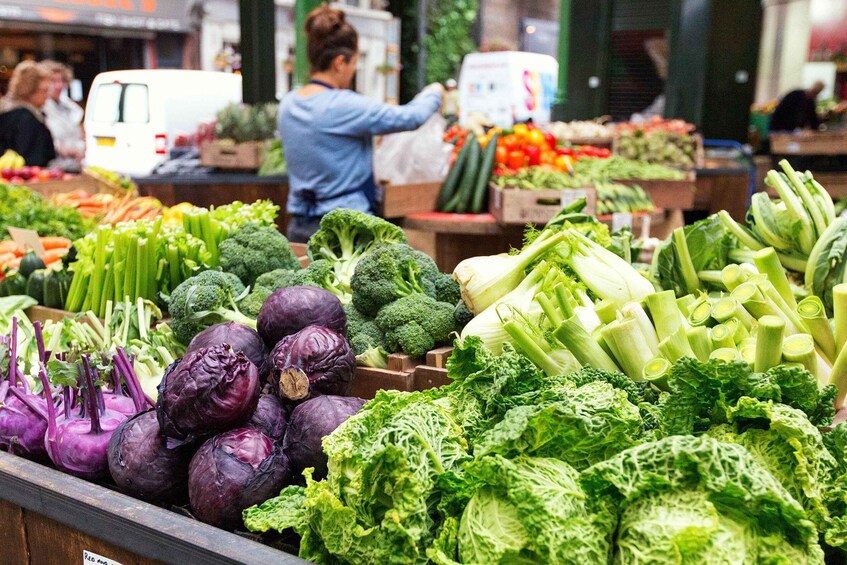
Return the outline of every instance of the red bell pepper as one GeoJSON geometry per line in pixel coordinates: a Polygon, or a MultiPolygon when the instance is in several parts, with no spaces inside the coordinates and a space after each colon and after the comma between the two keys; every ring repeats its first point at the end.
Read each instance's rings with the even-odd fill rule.
{"type": "Polygon", "coordinates": [[[531,166],[540,165],[541,149],[537,146],[532,145],[528,145],[525,149],[526,156],[528,160],[528,165],[531,166]]]}

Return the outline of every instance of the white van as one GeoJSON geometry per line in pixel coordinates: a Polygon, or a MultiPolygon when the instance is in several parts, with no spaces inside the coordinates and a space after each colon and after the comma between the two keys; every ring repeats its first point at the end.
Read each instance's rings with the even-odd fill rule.
{"type": "Polygon", "coordinates": [[[147,175],[159,164],[165,160],[178,135],[191,135],[196,132],[198,124],[214,120],[217,112],[229,103],[242,101],[242,76],[227,73],[186,70],[125,70],[100,73],[94,78],[87,102],[84,122],[86,135],[86,165],[97,166],[125,174],[137,176],[147,175]]]}

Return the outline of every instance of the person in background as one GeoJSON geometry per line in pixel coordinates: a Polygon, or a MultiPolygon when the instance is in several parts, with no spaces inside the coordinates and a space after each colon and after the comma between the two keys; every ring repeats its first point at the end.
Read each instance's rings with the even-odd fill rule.
{"type": "Polygon", "coordinates": [[[305,24],[308,56],[311,68],[311,79],[307,85],[285,95],[280,103],[279,130],[288,167],[289,191],[287,210],[291,217],[287,236],[291,242],[306,242],[318,228],[321,217],[333,209],[345,207],[372,214],[376,212],[376,184],[373,172],[372,136],[417,129],[440,107],[443,89],[440,84],[429,85],[414,100],[403,106],[390,105],[372,100],[349,89],[356,71],[358,59],[358,35],[341,10],[321,6],[310,13],[305,24]]]}
{"type": "Polygon", "coordinates": [[[816,111],[816,100],[818,96],[824,89],[824,83],[817,80],[810,88],[804,90],[800,89],[792,91],[785,95],[779,103],[770,118],[770,131],[790,131],[798,129],[818,129],[821,121],[816,111]]]}
{"type": "Polygon", "coordinates": [[[81,168],[81,162],[85,154],[85,145],[81,126],[84,112],[81,107],[67,96],[67,90],[73,78],[73,73],[70,67],[55,61],[44,61],[42,63],[50,74],[51,93],[44,106],[44,113],[46,117],[46,125],[50,129],[58,158],[54,165],[68,172],[79,172],[81,168]]]}
{"type": "Polygon", "coordinates": [[[452,78],[447,80],[445,84],[446,90],[443,95],[442,114],[447,120],[449,125],[458,122],[459,106],[459,93],[457,89],[457,82],[452,78]]]}
{"type": "Polygon", "coordinates": [[[43,66],[32,61],[25,61],[18,64],[13,71],[8,92],[0,101],[0,154],[11,148],[23,157],[27,165],[46,167],[56,156],[52,137],[50,131],[45,124],[45,117],[42,111],[50,92],[50,81],[48,72],[43,66]]]}

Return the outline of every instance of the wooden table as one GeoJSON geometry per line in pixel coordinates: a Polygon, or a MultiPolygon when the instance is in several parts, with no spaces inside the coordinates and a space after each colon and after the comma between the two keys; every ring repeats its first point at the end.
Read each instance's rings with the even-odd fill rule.
{"type": "Polygon", "coordinates": [[[172,206],[181,202],[187,202],[204,207],[225,205],[235,201],[250,203],[260,199],[268,199],[280,206],[278,228],[285,234],[289,218],[285,211],[288,193],[288,181],[287,176],[262,177],[254,174],[216,172],[205,174],[190,174],[156,175],[134,178],[141,196],[153,196],[167,206],[172,206]]]}

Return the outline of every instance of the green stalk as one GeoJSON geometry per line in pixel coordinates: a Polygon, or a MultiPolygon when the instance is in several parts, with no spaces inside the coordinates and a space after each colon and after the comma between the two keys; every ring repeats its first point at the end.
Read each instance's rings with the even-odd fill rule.
{"type": "Polygon", "coordinates": [[[682,314],[683,318],[687,317],[690,312],[689,308],[695,303],[697,299],[692,294],[688,294],[684,296],[676,299],[676,303],[679,310],[682,314]]]}
{"type": "Polygon", "coordinates": [[[712,344],[709,335],[709,330],[704,325],[686,330],[686,335],[692,350],[699,361],[706,362],[711,354],[712,348],[712,344]]]}
{"type": "Polygon", "coordinates": [[[727,348],[734,348],[736,345],[731,332],[728,326],[721,324],[719,324],[710,329],[709,336],[714,349],[727,348]]]}
{"type": "Polygon", "coordinates": [[[819,197],[818,202],[828,223],[831,224],[835,219],[835,213],[834,204],[831,197],[826,189],[817,181],[813,177],[810,172],[807,171],[806,175],[807,175],[806,181],[808,191],[816,193],[819,197]]]}
{"type": "Polygon", "coordinates": [[[723,286],[722,275],[722,271],[712,270],[707,270],[705,271],[698,271],[697,273],[698,279],[702,282],[706,283],[710,283],[714,285],[718,285],[723,286]]]}
{"type": "Polygon", "coordinates": [[[839,352],[833,365],[830,375],[829,383],[835,385],[837,389],[837,395],[835,401],[835,406],[836,410],[840,409],[844,404],[845,398],[847,398],[847,347],[842,347],[839,352]]]}
{"type": "Polygon", "coordinates": [[[541,307],[551,326],[554,327],[558,327],[564,320],[563,316],[550,298],[545,293],[538,293],[535,297],[535,299],[541,307]]]}
{"type": "Polygon", "coordinates": [[[729,264],[721,272],[721,282],[730,292],[742,283],[746,282],[749,277],[748,273],[740,266],[736,264],[729,264]]]}
{"type": "Polygon", "coordinates": [[[617,307],[612,301],[606,300],[601,300],[595,304],[595,311],[603,324],[607,324],[611,323],[616,319],[617,307]]]}
{"type": "Polygon", "coordinates": [[[124,297],[129,296],[133,297],[136,296],[136,273],[137,269],[136,264],[137,259],[136,246],[136,241],[132,245],[127,246],[126,264],[125,273],[123,284],[123,296],[116,297],[116,300],[123,300],[124,297]]]}
{"type": "Polygon", "coordinates": [[[645,340],[653,355],[657,355],[659,340],[654,327],[643,307],[638,303],[632,302],[626,304],[621,310],[623,317],[635,320],[638,324],[640,330],[645,340]]]}
{"type": "Polygon", "coordinates": [[[798,304],[797,313],[810,332],[823,354],[830,362],[834,362],[836,355],[836,343],[832,327],[826,316],[825,308],[821,299],[817,296],[812,295],[805,298],[798,304]]]}
{"type": "Polygon", "coordinates": [[[627,375],[634,380],[641,380],[644,365],[653,357],[636,320],[628,319],[604,326],[603,330],[605,339],[615,353],[617,362],[627,375]]]}
{"type": "Polygon", "coordinates": [[[798,237],[799,248],[803,254],[808,255],[811,251],[815,241],[814,229],[808,214],[804,208],[803,202],[792,190],[784,180],[778,171],[770,170],[766,177],[765,182],[776,190],[794,220],[798,222],[800,226],[798,237]]]}
{"type": "Polygon", "coordinates": [[[744,340],[738,344],[737,349],[742,360],[753,366],[755,364],[755,360],[757,347],[757,343],[756,339],[751,337],[744,340]]]}
{"type": "Polygon", "coordinates": [[[517,323],[512,320],[509,320],[503,323],[503,328],[510,336],[514,342],[518,350],[540,368],[549,376],[554,376],[560,373],[558,365],[553,362],[549,355],[536,340],[517,323]]]}
{"type": "Polygon", "coordinates": [[[786,338],[783,343],[782,356],[786,361],[800,363],[817,379],[818,361],[815,350],[813,337],[808,334],[796,334],[786,338]]]}
{"type": "Polygon", "coordinates": [[[670,361],[675,363],[684,357],[696,357],[688,341],[685,330],[681,329],[663,340],[659,344],[659,350],[664,357],[670,361]]]}
{"type": "Polygon", "coordinates": [[[836,355],[840,356],[845,344],[847,341],[847,283],[841,283],[834,286],[833,289],[834,334],[836,350],[836,355]]]}
{"type": "Polygon", "coordinates": [[[694,305],[688,317],[688,321],[691,326],[708,326],[713,324],[714,322],[711,315],[712,306],[707,297],[703,297],[694,305]]]}
{"type": "Polygon", "coordinates": [[[738,350],[733,347],[731,348],[723,348],[715,349],[710,355],[710,359],[717,359],[726,362],[731,362],[738,361],[740,358],[738,350]]]}
{"type": "Polygon", "coordinates": [[[105,227],[101,227],[97,229],[96,237],[94,263],[94,268],[90,290],[91,297],[88,301],[89,305],[93,304],[95,308],[99,305],[102,294],[106,261],[106,251],[107,239],[111,234],[111,230],[105,227]]]}
{"type": "Polygon", "coordinates": [[[721,323],[733,318],[736,319],[748,329],[752,327],[754,319],[750,313],[735,299],[730,297],[724,297],[716,302],[713,306],[711,312],[711,316],[716,320],[721,323]]]}
{"type": "Polygon", "coordinates": [[[787,335],[792,335],[796,333],[808,333],[810,332],[796,312],[796,310],[790,307],[781,297],[775,287],[768,282],[760,285],[763,290],[766,297],[770,299],[778,308],[782,312],[782,317],[786,322],[786,331],[787,335]]]}
{"type": "Polygon", "coordinates": [[[605,338],[603,332],[603,327],[599,327],[592,332],[592,336],[599,347],[600,346],[608,357],[614,361],[617,357],[615,353],[609,343],[605,338]]]}
{"type": "Polygon", "coordinates": [[[554,288],[554,296],[564,319],[571,318],[574,314],[570,298],[570,294],[564,283],[558,283],[554,288]]]}
{"type": "Polygon", "coordinates": [[[754,235],[745,228],[738,224],[725,210],[718,211],[718,216],[725,228],[733,234],[739,241],[744,246],[756,251],[764,248],[764,246],[756,239],[754,235]]]}
{"type": "Polygon", "coordinates": [[[100,297],[100,301],[97,307],[97,314],[100,318],[105,316],[108,301],[114,296],[114,278],[111,274],[109,266],[106,266],[104,280],[105,282],[103,290],[100,297]]]}
{"type": "Polygon", "coordinates": [[[643,380],[648,382],[660,389],[665,391],[669,390],[667,379],[672,367],[670,362],[662,357],[656,356],[645,364],[642,373],[643,380]]]}
{"type": "Polygon", "coordinates": [[[557,340],[570,351],[583,366],[590,366],[612,372],[621,371],[613,360],[584,328],[575,316],[567,319],[555,330],[554,335],[557,340]]]}
{"type": "Polygon", "coordinates": [[[779,308],[769,300],[767,300],[765,296],[759,288],[754,282],[750,281],[740,285],[730,293],[730,297],[736,299],[753,317],[758,318],[769,315],[781,315],[779,308]]]}
{"type": "Polygon", "coordinates": [[[763,316],[759,321],[756,340],[757,340],[754,368],[756,372],[764,372],[777,365],[781,362],[783,340],[785,332],[785,322],[781,317],[773,316],[763,316]]]}
{"type": "Polygon", "coordinates": [[[771,246],[755,253],[754,260],[756,266],[760,273],[767,275],[768,279],[778,292],[783,299],[792,309],[796,309],[797,305],[784,269],[781,264],[775,250],[771,246]]]}
{"type": "Polygon", "coordinates": [[[682,317],[679,308],[675,299],[675,295],[672,289],[657,293],[648,295],[645,300],[654,324],[657,336],[659,340],[664,339],[678,330],[682,325],[682,317]]]}
{"type": "MultiPolygon", "coordinates": [[[[828,225],[825,217],[798,173],[791,166],[787,160],[783,159],[779,163],[794,188],[795,193],[799,196],[806,209],[811,217],[813,225],[817,235],[821,235],[828,225]]],[[[812,246],[814,243],[815,237],[813,237],[812,246]]]]}
{"type": "Polygon", "coordinates": [[[744,339],[750,337],[749,330],[735,318],[731,318],[722,323],[729,329],[729,330],[733,338],[734,343],[738,344],[744,339]]]}
{"type": "Polygon", "coordinates": [[[676,254],[679,261],[679,265],[683,280],[687,289],[688,293],[693,293],[701,288],[697,272],[693,264],[687,244],[684,228],[678,228],[673,231],[673,243],[676,254]]]}
{"type": "Polygon", "coordinates": [[[113,312],[113,308],[114,304],[112,300],[108,300],[106,306],[106,312],[104,318],[104,335],[105,341],[110,345],[112,340],[111,329],[112,318],[113,312]]]}

